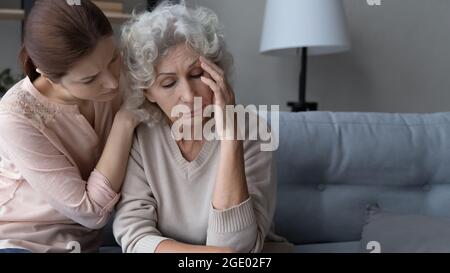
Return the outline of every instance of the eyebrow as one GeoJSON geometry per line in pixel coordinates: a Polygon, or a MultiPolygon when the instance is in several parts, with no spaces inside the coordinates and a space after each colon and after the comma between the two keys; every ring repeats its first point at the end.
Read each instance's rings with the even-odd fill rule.
{"type": "MultiPolygon", "coordinates": [[[[161,72],[163,73],[159,73],[156,78],[157,78],[162,75],[174,75],[177,73],[173,72],[172,73],[170,72],[161,72]]],[[[199,59],[196,60],[187,67],[190,68],[194,66],[194,65],[198,63],[199,59]]]]}

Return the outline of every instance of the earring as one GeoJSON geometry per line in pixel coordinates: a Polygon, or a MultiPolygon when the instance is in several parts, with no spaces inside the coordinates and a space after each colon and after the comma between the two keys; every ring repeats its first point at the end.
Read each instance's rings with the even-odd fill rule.
{"type": "Polygon", "coordinates": [[[40,74],[42,74],[42,71],[40,69],[36,68],[36,72],[40,74]]]}

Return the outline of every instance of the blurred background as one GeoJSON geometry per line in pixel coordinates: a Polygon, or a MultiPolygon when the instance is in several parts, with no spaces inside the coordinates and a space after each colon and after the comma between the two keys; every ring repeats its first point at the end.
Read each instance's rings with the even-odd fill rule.
{"type": "MultiPolygon", "coordinates": [[[[450,10],[450,0],[381,0],[379,5],[370,6],[366,0],[343,0],[347,26],[351,44],[351,50],[338,54],[314,56],[309,58],[308,84],[307,100],[319,102],[319,110],[326,111],[405,112],[437,112],[450,110],[450,10]]],[[[267,56],[260,53],[260,44],[266,4],[266,0],[187,0],[189,5],[201,5],[211,8],[217,13],[225,28],[227,44],[235,59],[235,71],[233,81],[239,102],[243,104],[280,105],[280,110],[289,110],[285,102],[297,99],[300,65],[300,58],[290,57],[267,56]]],[[[21,45],[21,19],[1,15],[0,24],[0,71],[11,69],[12,76],[17,76],[21,73],[16,59],[21,45]]],[[[117,1],[111,0],[107,2],[118,2],[123,4],[123,13],[128,15],[134,8],[145,9],[148,1],[140,0],[131,0],[117,1]]],[[[1,0],[0,9],[21,9],[21,0],[1,0]]],[[[120,20],[114,23],[117,36],[120,32],[120,20]]]]}

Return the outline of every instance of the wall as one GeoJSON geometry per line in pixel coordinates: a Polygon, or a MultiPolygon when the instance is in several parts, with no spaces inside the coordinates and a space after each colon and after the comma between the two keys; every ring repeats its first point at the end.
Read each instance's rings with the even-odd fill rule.
{"type": "MultiPolygon", "coordinates": [[[[309,61],[308,82],[308,101],[318,101],[320,110],[343,111],[419,112],[450,111],[450,55],[448,51],[450,47],[450,0],[382,0],[382,6],[368,6],[365,0],[344,0],[352,43],[352,51],[342,54],[310,57],[309,61]]],[[[207,6],[215,10],[226,27],[227,40],[230,48],[236,59],[236,71],[235,88],[241,102],[256,104],[279,104],[286,110],[285,101],[296,100],[299,68],[299,58],[280,58],[262,55],[258,53],[265,5],[265,0],[189,0],[189,2],[207,6]]]]}
{"type": "MultiPolygon", "coordinates": [[[[450,0],[382,0],[382,5],[378,7],[368,6],[364,0],[344,0],[352,43],[352,50],[342,54],[311,57],[309,62],[308,83],[308,100],[319,102],[320,110],[345,111],[418,112],[450,111],[450,53],[450,0]]],[[[278,104],[286,111],[285,102],[297,99],[299,59],[293,58],[288,59],[262,55],[258,52],[265,5],[265,0],[187,0],[188,2],[208,6],[216,11],[226,28],[227,39],[230,50],[235,55],[235,73],[234,84],[239,102],[246,104],[278,104]]],[[[16,57],[20,44],[20,22],[0,21],[0,34],[3,38],[0,49],[0,69],[7,67],[16,67],[16,57]]],[[[14,7],[20,1],[14,0],[2,0],[0,6],[14,7]]],[[[127,10],[142,0],[125,0],[127,10]]]]}
{"type": "MultiPolygon", "coordinates": [[[[11,68],[15,74],[19,72],[17,61],[17,57],[20,49],[21,41],[21,22],[13,20],[0,20],[0,35],[1,39],[0,52],[0,71],[6,68],[11,68]]],[[[20,8],[20,1],[16,0],[1,0],[0,8],[12,8],[10,9],[20,8]]]]}
{"type": "MultiPolygon", "coordinates": [[[[0,50],[0,71],[6,68],[11,68],[14,72],[14,74],[21,74],[20,67],[17,60],[21,45],[21,21],[13,20],[0,20],[0,35],[1,39],[0,50]]],[[[124,10],[127,12],[131,12],[134,7],[145,7],[147,1],[143,0],[123,0],[124,6],[124,10]]],[[[1,0],[0,4],[0,8],[13,8],[11,9],[21,8],[21,0],[1,0]]],[[[113,27],[116,34],[117,40],[119,37],[120,29],[120,25],[114,23],[113,27]]],[[[114,1],[119,2],[119,0],[107,0],[110,1],[114,1]]]]}

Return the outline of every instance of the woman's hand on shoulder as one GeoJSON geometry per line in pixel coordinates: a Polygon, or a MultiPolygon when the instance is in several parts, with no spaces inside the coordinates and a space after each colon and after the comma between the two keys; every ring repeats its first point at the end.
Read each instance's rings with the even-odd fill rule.
{"type": "Polygon", "coordinates": [[[116,114],[115,117],[115,121],[113,122],[117,122],[120,123],[122,127],[123,126],[133,130],[142,122],[148,119],[149,118],[149,114],[146,110],[142,109],[133,109],[133,110],[122,107],[116,114]]]}

